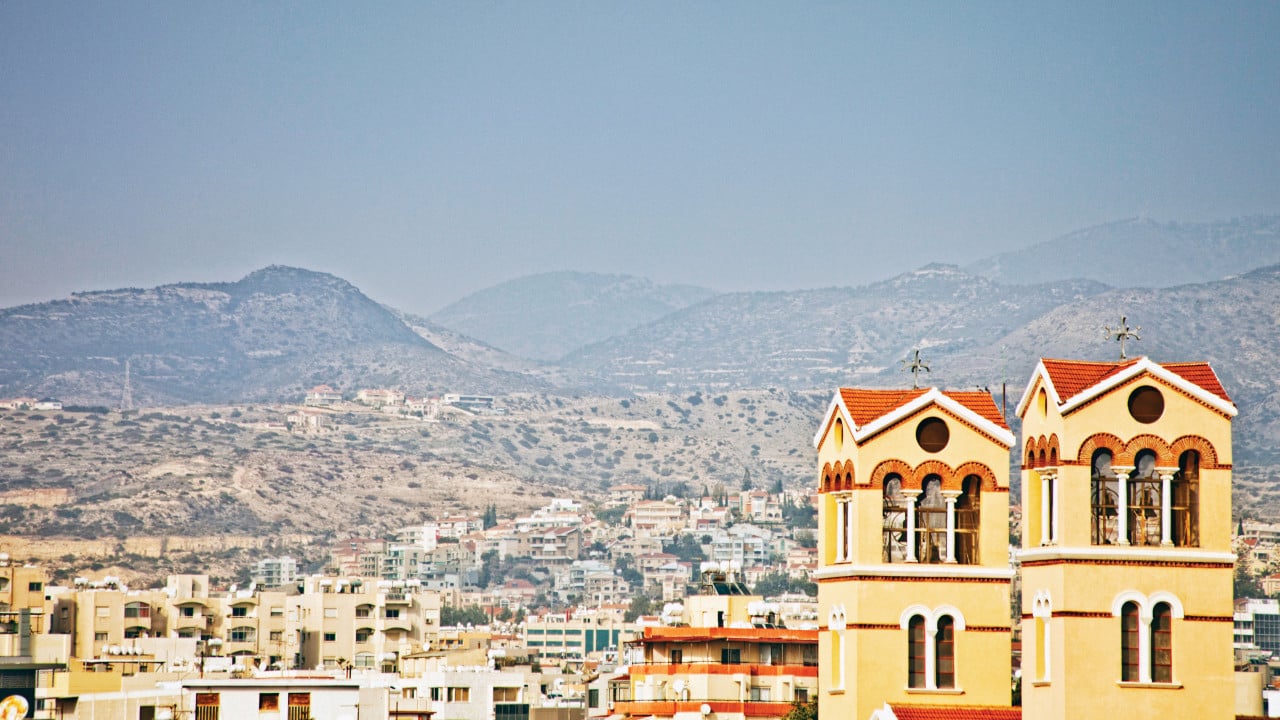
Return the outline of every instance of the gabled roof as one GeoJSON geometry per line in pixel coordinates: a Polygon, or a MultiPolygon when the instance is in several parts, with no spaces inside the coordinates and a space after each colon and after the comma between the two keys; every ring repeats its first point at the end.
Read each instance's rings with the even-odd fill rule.
{"type": "Polygon", "coordinates": [[[1038,380],[1043,380],[1047,394],[1062,413],[1066,413],[1143,373],[1148,373],[1185,392],[1229,416],[1236,416],[1237,410],[1213,369],[1207,362],[1189,362],[1158,364],[1146,357],[1114,362],[1097,362],[1041,358],[1015,411],[1020,416],[1026,411],[1038,380]]]}
{"type": "Polygon", "coordinates": [[[887,704],[885,708],[888,712],[880,711],[880,716],[894,718],[898,720],[1022,720],[1022,708],[1003,706],[953,706],[933,705],[887,704]]]}
{"type": "Polygon", "coordinates": [[[1010,447],[1015,443],[1014,437],[991,396],[986,391],[941,391],[936,388],[920,389],[883,389],[841,388],[835,394],[822,423],[814,438],[814,446],[819,447],[833,419],[833,413],[839,413],[850,432],[854,442],[860,442],[930,405],[935,404],[968,421],[985,433],[1010,447]]]}

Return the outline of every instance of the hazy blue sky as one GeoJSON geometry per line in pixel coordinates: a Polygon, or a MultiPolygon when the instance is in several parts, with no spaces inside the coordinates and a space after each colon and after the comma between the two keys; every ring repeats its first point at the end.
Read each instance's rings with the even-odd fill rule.
{"type": "Polygon", "coordinates": [[[561,269],[623,272],[729,290],[855,285],[936,260],[960,262],[1139,213],[1163,220],[1204,220],[1280,211],[1280,2],[846,3],[346,3],[44,2],[0,2],[0,306],[63,297],[73,290],[231,279],[273,262],[341,274],[375,298],[408,310],[430,312],[472,291],[519,275],[561,269]]]}

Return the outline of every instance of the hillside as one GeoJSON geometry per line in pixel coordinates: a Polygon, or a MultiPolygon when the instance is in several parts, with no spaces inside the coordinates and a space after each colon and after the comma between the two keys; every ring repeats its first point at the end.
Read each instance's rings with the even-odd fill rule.
{"type": "Polygon", "coordinates": [[[1030,279],[1040,282],[1078,278],[1090,279],[1115,287],[1166,287],[1219,280],[1256,268],[1280,262],[1280,216],[1273,215],[1203,223],[1159,222],[1144,218],[1128,219],[1087,228],[1015,251],[983,259],[966,266],[966,271],[1004,283],[1025,284],[1030,279]]]}
{"type": "Polygon", "coordinates": [[[880,383],[894,377],[900,362],[913,348],[924,348],[929,356],[981,348],[1060,305],[1103,292],[1106,287],[1084,280],[1028,286],[1004,285],[965,273],[950,265],[930,265],[890,280],[860,287],[788,292],[725,294],[615,338],[580,349],[565,358],[564,364],[601,375],[637,390],[677,390],[687,388],[745,388],[749,387],[818,388],[872,381],[880,383]]]}
{"type": "Polygon", "coordinates": [[[126,359],[133,402],[138,406],[210,402],[282,400],[298,396],[320,382],[351,391],[363,385],[394,385],[418,394],[449,389],[489,392],[543,387],[543,381],[455,357],[423,338],[394,315],[339,277],[300,269],[276,266],[254,272],[236,283],[188,284],[76,294],[69,299],[0,310],[0,395],[54,396],[73,404],[118,406],[123,400],[126,359]]]}
{"type": "Polygon", "coordinates": [[[518,278],[472,294],[431,315],[431,321],[516,355],[541,361],[555,361],[576,348],[614,336],[710,297],[715,293],[704,288],[680,285],[658,285],[646,279],[632,276],[573,272],[556,272],[518,278]]]}

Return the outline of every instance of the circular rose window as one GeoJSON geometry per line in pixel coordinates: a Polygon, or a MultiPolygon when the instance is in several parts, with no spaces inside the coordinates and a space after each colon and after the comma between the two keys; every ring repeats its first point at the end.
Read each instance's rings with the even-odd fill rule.
{"type": "Polygon", "coordinates": [[[1164,401],[1161,392],[1156,388],[1149,386],[1143,386],[1136,389],[1129,395],[1128,408],[1132,417],[1139,422],[1146,424],[1155,422],[1162,416],[1164,409],[1164,401]]]}
{"type": "Polygon", "coordinates": [[[936,418],[929,418],[922,421],[917,427],[916,438],[920,447],[926,451],[932,453],[940,451],[945,448],[949,440],[949,428],[943,420],[936,418]]]}

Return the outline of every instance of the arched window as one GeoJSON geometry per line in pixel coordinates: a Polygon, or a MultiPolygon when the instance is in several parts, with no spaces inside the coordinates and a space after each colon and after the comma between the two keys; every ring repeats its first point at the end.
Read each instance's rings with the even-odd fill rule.
{"type": "Polygon", "coordinates": [[[238,626],[230,629],[229,638],[229,642],[254,642],[256,639],[256,628],[249,626],[238,626]]]}
{"type": "Polygon", "coordinates": [[[841,418],[837,418],[834,424],[833,435],[834,439],[835,449],[838,453],[842,450],[844,439],[844,426],[841,418]]]}
{"type": "Polygon", "coordinates": [[[1168,603],[1161,602],[1154,605],[1152,612],[1151,625],[1151,681],[1158,683],[1172,683],[1172,612],[1168,603]]]}
{"type": "Polygon", "coordinates": [[[962,493],[957,499],[955,506],[956,561],[961,564],[979,564],[980,511],[981,497],[981,478],[976,475],[968,475],[962,483],[962,493]]]}
{"type": "Polygon", "coordinates": [[[949,615],[943,615],[938,618],[935,639],[935,688],[955,688],[954,621],[949,615]]]}
{"type": "Polygon", "coordinates": [[[1174,545],[1186,547],[1199,547],[1198,526],[1198,505],[1200,453],[1192,450],[1183,453],[1179,459],[1179,469],[1173,480],[1171,505],[1172,519],[1172,541],[1174,545]]]}
{"type": "Polygon", "coordinates": [[[895,474],[891,474],[885,477],[883,484],[883,497],[882,526],[883,542],[882,561],[887,563],[904,562],[906,558],[906,502],[901,490],[901,477],[895,474]]]}
{"type": "Polygon", "coordinates": [[[914,615],[910,620],[908,626],[908,669],[909,673],[908,686],[912,688],[926,688],[926,641],[925,618],[920,615],[914,615]]]}
{"type": "Polygon", "coordinates": [[[1091,503],[1091,540],[1093,545],[1106,545],[1115,544],[1119,541],[1118,532],[1118,487],[1116,475],[1112,469],[1112,455],[1110,451],[1104,449],[1094,452],[1092,459],[1091,503]]]}
{"type": "Polygon", "coordinates": [[[942,492],[942,480],[938,474],[927,475],[922,483],[922,491],[916,508],[917,558],[920,563],[943,563],[947,557],[946,541],[947,537],[947,511],[942,492]]]}
{"type": "Polygon", "coordinates": [[[1140,665],[1139,608],[1137,602],[1129,601],[1123,605],[1121,613],[1121,680],[1127,682],[1138,682],[1140,665]]]}
{"type": "Polygon", "coordinates": [[[1135,456],[1135,469],[1127,484],[1128,494],[1128,539],[1130,544],[1136,546],[1161,544],[1162,510],[1162,481],[1156,469],[1156,454],[1150,450],[1142,450],[1135,456]]]}

